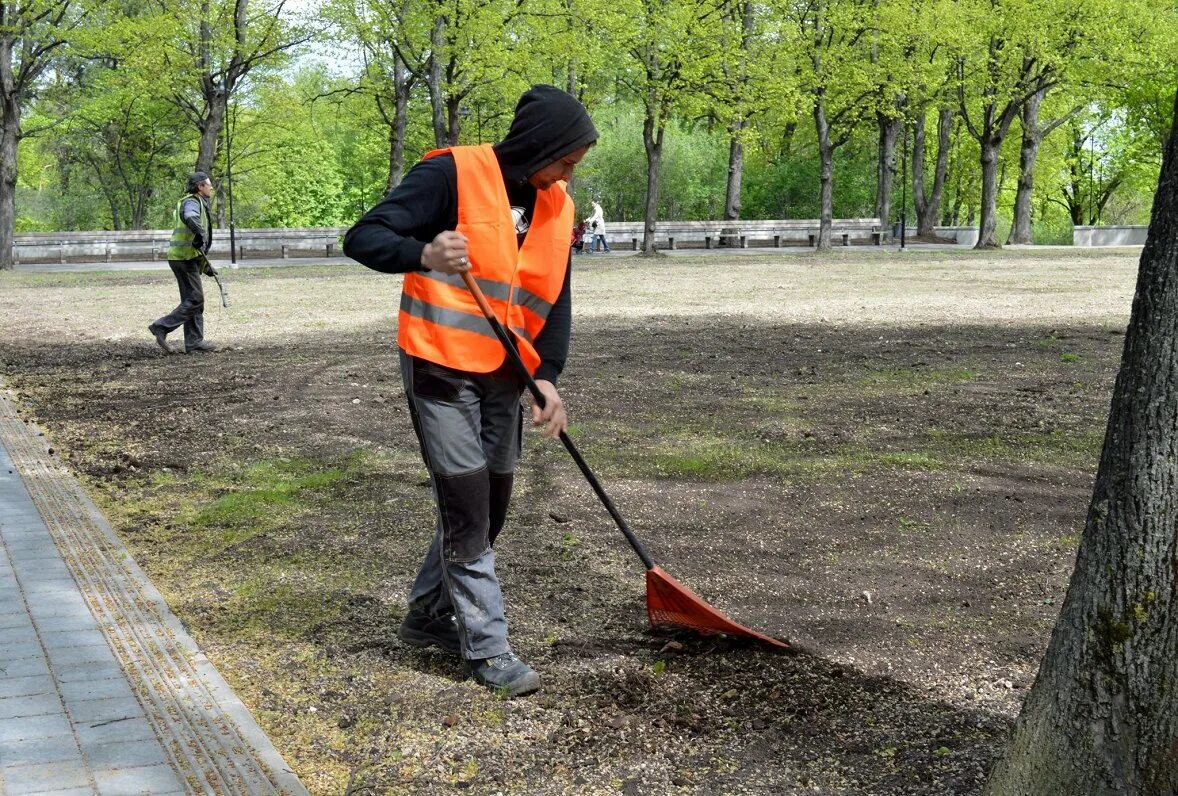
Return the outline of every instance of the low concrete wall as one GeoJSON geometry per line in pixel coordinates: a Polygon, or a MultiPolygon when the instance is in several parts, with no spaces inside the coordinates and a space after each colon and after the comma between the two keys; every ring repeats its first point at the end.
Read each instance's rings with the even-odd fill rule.
{"type": "MultiPolygon", "coordinates": [[[[14,251],[17,262],[87,262],[151,260],[165,260],[172,230],[138,230],[127,231],[40,233],[22,233],[15,235],[14,251]]],[[[234,232],[238,259],[268,257],[319,257],[342,256],[340,241],[346,228],[239,229],[234,232]]],[[[209,255],[215,259],[230,259],[230,238],[228,229],[216,229],[209,255]]]]}
{"type": "MultiPolygon", "coordinates": [[[[15,236],[15,255],[18,263],[95,262],[165,260],[171,230],[139,230],[134,231],[61,232],[57,233],[20,233],[15,236]]],[[[709,239],[715,246],[721,231],[745,238],[746,246],[771,246],[776,244],[812,245],[811,236],[816,235],[819,225],[818,219],[714,221],[659,221],[656,227],[656,247],[667,248],[673,236],[677,247],[691,246],[703,247],[709,239]]],[[[346,227],[326,228],[240,229],[235,231],[238,260],[284,257],[342,257],[341,242],[346,227]]],[[[832,237],[836,245],[844,241],[864,244],[877,242],[877,232],[882,233],[882,241],[890,240],[891,228],[880,230],[877,218],[849,218],[832,220],[832,237]]],[[[611,246],[629,247],[644,235],[644,223],[640,221],[606,223],[606,234],[611,246]]],[[[964,246],[972,246],[977,241],[977,227],[937,227],[937,233],[964,246]]],[[[219,260],[230,260],[228,229],[216,229],[209,256],[219,260]]],[[[909,228],[908,234],[915,235],[915,228],[909,228]]]]}
{"type": "Polygon", "coordinates": [[[1143,245],[1146,241],[1148,227],[1143,225],[1122,225],[1120,226],[1075,226],[1073,233],[1073,245],[1087,247],[1143,245]]]}

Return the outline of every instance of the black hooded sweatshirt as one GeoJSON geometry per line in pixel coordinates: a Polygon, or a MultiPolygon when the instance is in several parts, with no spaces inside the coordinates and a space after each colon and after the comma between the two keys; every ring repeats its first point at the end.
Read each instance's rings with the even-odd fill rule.
{"type": "MultiPolygon", "coordinates": [[[[352,226],[343,237],[344,254],[368,267],[388,274],[424,270],[421,264],[422,249],[442,231],[456,229],[458,217],[457,172],[453,157],[447,153],[416,164],[390,194],[352,226]]],[[[503,175],[506,192],[516,220],[518,240],[522,244],[534,212],[536,190],[527,180],[533,173],[597,139],[597,132],[583,106],[573,96],[552,86],[539,85],[522,95],[507,136],[493,147],[503,175]]],[[[534,343],[541,360],[534,377],[555,383],[566,362],[571,328],[570,264],[567,264],[563,288],[534,343]]]]}

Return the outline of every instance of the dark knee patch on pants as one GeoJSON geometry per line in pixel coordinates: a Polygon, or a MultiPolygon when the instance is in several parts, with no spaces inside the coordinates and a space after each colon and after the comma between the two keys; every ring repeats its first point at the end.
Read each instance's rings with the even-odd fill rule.
{"type": "Polygon", "coordinates": [[[443,531],[442,556],[447,561],[458,562],[475,560],[490,548],[489,521],[490,486],[487,469],[483,469],[474,473],[456,476],[445,476],[434,473],[434,479],[443,531]]]}
{"type": "Polygon", "coordinates": [[[513,486],[513,473],[501,474],[490,473],[489,478],[489,544],[493,546],[496,538],[504,526],[513,486]]]}

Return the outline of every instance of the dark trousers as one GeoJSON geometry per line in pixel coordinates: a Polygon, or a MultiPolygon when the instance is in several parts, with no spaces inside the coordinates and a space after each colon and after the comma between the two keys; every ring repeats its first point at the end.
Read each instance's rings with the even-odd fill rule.
{"type": "Polygon", "coordinates": [[[413,423],[432,482],[437,508],[436,531],[409,594],[410,607],[436,617],[455,613],[463,656],[468,659],[490,658],[509,651],[508,630],[502,594],[495,570],[494,541],[504,524],[522,442],[520,406],[521,382],[508,367],[489,374],[465,373],[426,362],[400,352],[400,365],[413,423]]]}
{"type": "Polygon", "coordinates": [[[158,319],[154,325],[162,328],[169,332],[184,326],[185,349],[188,350],[203,340],[203,317],[204,301],[199,262],[197,258],[186,260],[169,260],[169,265],[174,274],[178,284],[181,302],[172,312],[158,319]]]}

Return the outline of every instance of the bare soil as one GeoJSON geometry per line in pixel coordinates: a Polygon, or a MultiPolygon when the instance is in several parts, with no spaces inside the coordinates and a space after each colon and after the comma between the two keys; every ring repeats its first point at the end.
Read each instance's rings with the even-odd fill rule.
{"type": "Polygon", "coordinates": [[[163,356],[145,328],[176,301],[170,274],[0,275],[0,364],[15,398],[49,433],[135,556],[313,793],[728,794],[977,794],[1033,678],[1065,590],[1082,529],[1132,292],[1135,252],[1052,252],[685,256],[576,261],[574,347],[561,386],[579,445],[658,564],[734,618],[795,645],[785,656],[733,639],[650,631],[645,622],[642,568],[559,445],[529,436],[508,528],[496,546],[516,651],[544,675],[544,691],[507,702],[471,683],[461,663],[438,652],[406,649],[394,638],[409,582],[432,531],[432,506],[400,389],[392,341],[399,280],[351,266],[227,271],[235,306],[207,311],[208,335],[224,348],[213,356],[163,356]]]}

